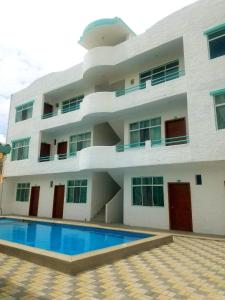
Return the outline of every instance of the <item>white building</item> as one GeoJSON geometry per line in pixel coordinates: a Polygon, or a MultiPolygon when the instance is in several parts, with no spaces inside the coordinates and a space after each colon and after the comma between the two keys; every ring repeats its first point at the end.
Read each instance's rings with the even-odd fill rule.
{"type": "Polygon", "coordinates": [[[65,71],[50,74],[37,80],[24,90],[12,95],[7,142],[12,145],[11,155],[7,158],[4,169],[5,182],[3,200],[3,210],[4,214],[29,215],[36,215],[40,217],[54,217],[77,220],[119,222],[129,225],[166,229],[186,230],[203,233],[225,234],[225,34],[225,0],[201,0],[171,15],[159,22],[138,37],[120,18],[104,19],[93,22],[86,27],[80,40],[80,44],[87,49],[83,62],[65,71]]]}

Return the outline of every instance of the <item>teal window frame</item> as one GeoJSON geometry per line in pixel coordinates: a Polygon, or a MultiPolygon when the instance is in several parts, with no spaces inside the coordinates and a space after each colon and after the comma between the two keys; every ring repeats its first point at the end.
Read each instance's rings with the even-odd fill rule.
{"type": "Polygon", "coordinates": [[[156,177],[135,177],[131,178],[132,191],[132,205],[135,206],[139,206],[160,207],[164,207],[164,180],[162,176],[158,176],[156,177]]]}
{"type": "Polygon", "coordinates": [[[86,179],[78,179],[76,180],[68,180],[67,183],[67,195],[66,202],[69,203],[86,204],[87,202],[87,196],[88,180],[86,179]]]}
{"type": "Polygon", "coordinates": [[[16,109],[15,122],[18,122],[26,120],[32,118],[33,110],[33,105],[34,101],[30,101],[26,103],[24,103],[21,105],[16,106],[16,109]]]}
{"type": "Polygon", "coordinates": [[[13,161],[15,161],[27,159],[29,158],[29,150],[30,138],[23,138],[25,139],[21,139],[12,141],[11,159],[13,161]]]}
{"type": "Polygon", "coordinates": [[[151,142],[152,146],[157,145],[161,143],[161,138],[162,134],[161,129],[161,117],[157,117],[155,118],[149,119],[136,122],[132,123],[129,124],[129,131],[130,145],[135,147],[136,146],[144,146],[146,140],[151,140],[151,142]],[[156,136],[156,138],[150,138],[154,136],[156,136]],[[136,134],[136,140],[134,137],[136,134]]]}
{"type": "Polygon", "coordinates": [[[146,87],[146,83],[147,81],[151,81],[151,85],[155,85],[160,84],[166,81],[169,81],[175,79],[179,77],[179,72],[180,64],[178,58],[177,60],[171,61],[167,63],[150,69],[142,72],[139,75],[139,83],[142,89],[146,87]],[[146,76],[142,75],[146,74],[146,76]],[[175,65],[173,66],[170,65],[175,65]]]}
{"type": "Polygon", "coordinates": [[[225,23],[212,28],[205,31],[204,33],[207,37],[209,53],[209,59],[214,59],[225,55],[225,23]],[[215,49],[216,45],[218,47],[220,47],[222,43],[223,47],[221,50],[221,52],[218,52],[216,55],[215,49]]]}
{"type": "Polygon", "coordinates": [[[84,96],[83,94],[81,95],[79,95],[70,99],[64,100],[61,105],[61,112],[64,113],[65,113],[76,110],[80,108],[80,104],[83,100],[84,96]]]}
{"type": "Polygon", "coordinates": [[[87,132],[79,134],[70,136],[70,140],[69,149],[70,156],[76,155],[77,152],[83,149],[91,146],[91,132],[87,132]]]}
{"type": "Polygon", "coordinates": [[[29,201],[30,187],[30,183],[19,183],[17,184],[16,197],[16,201],[21,202],[27,202],[29,201]]]}
{"type": "Polygon", "coordinates": [[[225,89],[223,90],[213,92],[211,94],[214,98],[214,107],[216,122],[216,126],[217,130],[225,129],[225,89]]]}

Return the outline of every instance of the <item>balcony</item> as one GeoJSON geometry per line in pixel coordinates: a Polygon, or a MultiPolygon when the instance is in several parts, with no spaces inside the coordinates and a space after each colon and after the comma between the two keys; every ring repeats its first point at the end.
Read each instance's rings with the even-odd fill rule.
{"type": "MultiPolygon", "coordinates": [[[[167,82],[181,77],[185,75],[185,71],[183,70],[177,70],[173,72],[172,73],[157,77],[158,78],[150,78],[145,81],[138,84],[139,85],[128,87],[130,88],[123,89],[119,89],[115,91],[115,96],[118,97],[131,93],[136,91],[145,89],[147,85],[149,85],[153,86],[167,82]]],[[[156,74],[153,75],[157,75],[157,72],[156,74]]]]}

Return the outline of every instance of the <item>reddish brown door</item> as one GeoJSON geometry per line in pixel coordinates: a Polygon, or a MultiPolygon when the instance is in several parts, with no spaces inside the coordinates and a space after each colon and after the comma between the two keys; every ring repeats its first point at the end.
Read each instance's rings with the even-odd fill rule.
{"type": "Polygon", "coordinates": [[[64,185],[57,185],[56,187],[55,185],[54,194],[53,209],[52,216],[54,218],[62,218],[63,216],[64,198],[64,185]]]}
{"type": "Polygon", "coordinates": [[[169,203],[170,225],[170,229],[177,230],[192,231],[192,212],[191,205],[190,184],[188,183],[168,183],[169,203]]]}
{"type": "Polygon", "coordinates": [[[50,155],[51,145],[46,143],[41,143],[40,152],[40,162],[45,161],[51,160],[50,159],[50,155]]]}
{"type": "Polygon", "coordinates": [[[29,211],[29,215],[32,216],[37,216],[38,210],[39,198],[40,188],[39,186],[35,186],[31,188],[30,204],[29,211]]]}
{"type": "Polygon", "coordinates": [[[186,127],[185,118],[180,118],[182,119],[177,119],[166,121],[165,124],[166,145],[168,146],[172,145],[181,144],[187,143],[186,134],[186,127]]]}
{"type": "Polygon", "coordinates": [[[48,114],[53,112],[53,106],[47,103],[44,103],[44,110],[43,114],[48,114]]]}
{"type": "Polygon", "coordinates": [[[67,158],[67,142],[60,142],[59,144],[58,142],[57,151],[58,157],[59,159],[63,159],[67,158]]]}

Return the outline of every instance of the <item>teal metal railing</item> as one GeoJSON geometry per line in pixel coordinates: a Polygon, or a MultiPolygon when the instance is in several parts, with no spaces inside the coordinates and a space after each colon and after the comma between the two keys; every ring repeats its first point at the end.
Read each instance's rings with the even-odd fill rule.
{"type": "Polygon", "coordinates": [[[80,102],[73,105],[71,105],[67,107],[62,107],[61,112],[62,114],[70,112],[76,110],[80,109],[80,103],[80,102]]]}
{"type": "Polygon", "coordinates": [[[39,158],[39,162],[53,161],[54,160],[54,156],[40,156],[39,158]]]}
{"type": "MultiPolygon", "coordinates": [[[[166,74],[157,78],[150,78],[148,81],[151,81],[151,85],[153,86],[159,84],[178,78],[185,75],[185,71],[183,70],[179,70],[177,71],[171,72],[170,74],[166,74]]],[[[147,81],[144,82],[137,84],[139,85],[128,87],[130,88],[125,88],[119,89],[115,91],[115,96],[118,97],[119,97],[126,94],[131,93],[138,90],[145,89],[146,87],[146,83],[147,81]]],[[[155,73],[154,75],[156,75],[155,73]]]]}
{"type": "MultiPolygon", "coordinates": [[[[169,146],[183,144],[189,143],[189,136],[178,136],[176,137],[167,138],[163,139],[153,140],[150,141],[151,147],[164,146],[169,146]]],[[[137,149],[143,148],[145,146],[145,142],[137,142],[139,143],[125,144],[117,144],[116,147],[116,151],[119,152],[123,152],[126,150],[134,148],[137,149]]]]}
{"type": "Polygon", "coordinates": [[[45,114],[42,115],[42,119],[45,119],[50,118],[57,115],[58,113],[58,111],[54,111],[56,112],[53,112],[45,114]]]}

